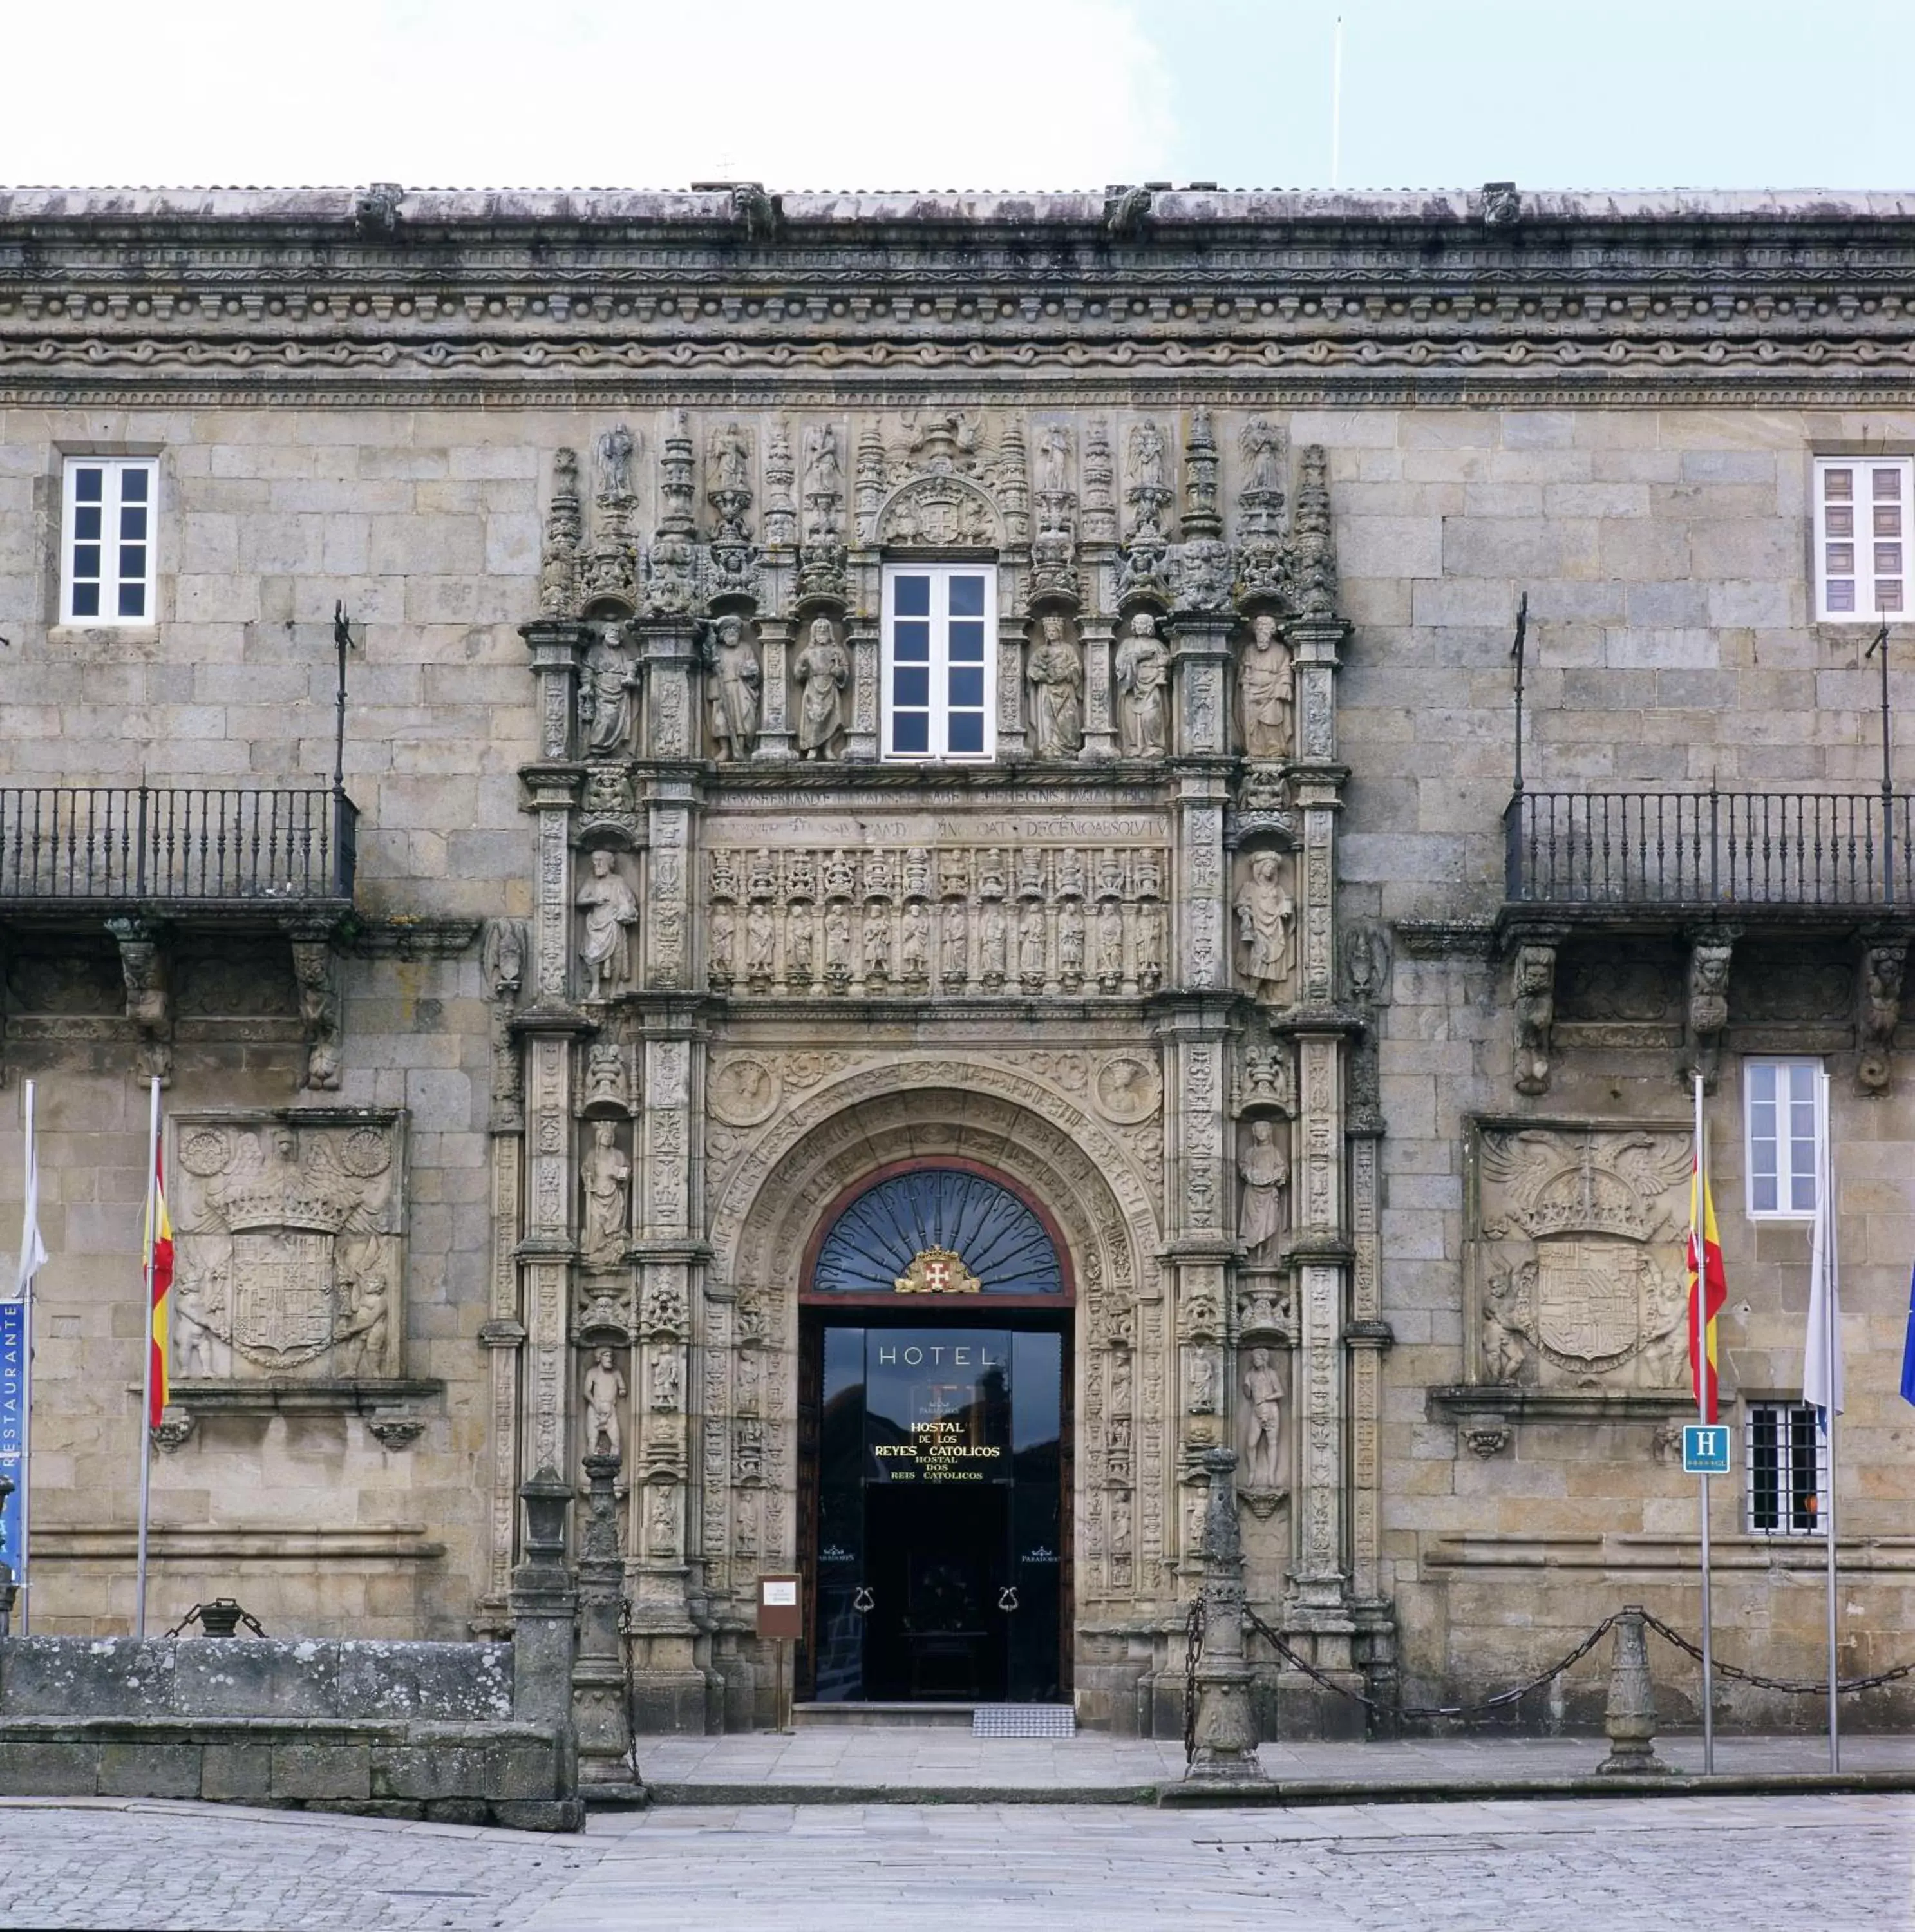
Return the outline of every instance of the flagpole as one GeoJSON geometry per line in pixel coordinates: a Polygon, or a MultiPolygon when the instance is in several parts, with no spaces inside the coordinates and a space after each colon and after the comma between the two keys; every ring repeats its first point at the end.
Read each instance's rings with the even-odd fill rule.
{"type": "Polygon", "coordinates": [[[1824,1408],[1827,1466],[1824,1524],[1827,1598],[1827,1700],[1829,1766],[1831,1774],[1839,1772],[1838,1618],[1839,1600],[1836,1497],[1836,1424],[1840,1395],[1837,1223],[1829,1076],[1825,1069],[1821,1076],[1821,1089],[1826,1244],[1823,1305],[1824,1372],[1830,1400],[1824,1408]]]}
{"type": "MultiPolygon", "coordinates": [[[[1692,1206],[1692,1251],[1695,1269],[1694,1356],[1699,1421],[1706,1426],[1713,1420],[1709,1412],[1709,1365],[1707,1351],[1707,1257],[1706,1248],[1706,1203],[1708,1198],[1704,1116],[1704,1076],[1698,1070],[1694,1078],[1695,1178],[1692,1206]]],[[[1699,1475],[1701,1621],[1701,1675],[1704,1773],[1713,1772],[1713,1634],[1709,1477],[1699,1475]]]]}
{"type": "Polygon", "coordinates": [[[135,1637],[143,1640],[145,1632],[151,1444],[151,1408],[154,1338],[152,1298],[154,1260],[157,1229],[157,1162],[160,1084],[157,1077],[151,1081],[144,1244],[142,1395],[139,1417],[140,1458],[136,1582],[135,1637]]]}
{"type": "MultiPolygon", "coordinates": [[[[31,1533],[33,1342],[34,1339],[34,1274],[26,1274],[22,1290],[23,1362],[22,1376],[22,1411],[19,1514],[18,1595],[19,1634],[31,1634],[31,1533]]],[[[35,1082],[30,1079],[23,1083],[25,1133],[22,1199],[31,1203],[34,1200],[35,1165],[35,1082]]],[[[32,1218],[37,1234],[37,1211],[32,1218]]]]}

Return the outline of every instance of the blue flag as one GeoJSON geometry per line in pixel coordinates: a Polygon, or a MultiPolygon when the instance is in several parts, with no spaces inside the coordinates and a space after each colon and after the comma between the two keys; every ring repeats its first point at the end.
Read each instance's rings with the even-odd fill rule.
{"type": "Polygon", "coordinates": [[[1911,1273],[1909,1313],[1905,1340],[1905,1348],[1900,1386],[1902,1399],[1915,1406],[1915,1269],[1911,1273]]]}

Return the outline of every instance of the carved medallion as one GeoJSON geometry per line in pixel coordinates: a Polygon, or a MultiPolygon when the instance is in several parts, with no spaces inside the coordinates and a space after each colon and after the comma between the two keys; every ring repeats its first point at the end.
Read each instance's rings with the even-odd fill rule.
{"type": "Polygon", "coordinates": [[[770,1064],[755,1055],[742,1054],[727,1057],[713,1070],[708,1090],[710,1111],[719,1120],[735,1127],[756,1126],[770,1117],[779,1100],[780,1082],[770,1064]]]}
{"type": "Polygon", "coordinates": [[[1120,1124],[1133,1124],[1144,1120],[1157,1110],[1160,1097],[1160,1082],[1157,1068],[1145,1058],[1135,1054],[1118,1054],[1106,1060],[1098,1068],[1092,1085],[1096,1107],[1107,1119],[1120,1124]]]}
{"type": "Polygon", "coordinates": [[[981,1282],[966,1267],[960,1256],[951,1250],[934,1248],[918,1252],[906,1274],[895,1280],[895,1289],[899,1294],[974,1294],[981,1292],[981,1282]]]}

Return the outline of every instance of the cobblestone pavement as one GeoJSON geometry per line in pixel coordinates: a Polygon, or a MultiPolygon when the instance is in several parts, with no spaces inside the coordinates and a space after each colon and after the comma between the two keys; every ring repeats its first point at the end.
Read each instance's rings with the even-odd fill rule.
{"type": "MultiPolygon", "coordinates": [[[[987,1790],[1135,1787],[1180,1780],[1185,1768],[1181,1742],[1118,1738],[1089,1732],[1066,1740],[981,1738],[962,1727],[816,1726],[786,1736],[759,1733],[640,1740],[640,1773],[649,1784],[822,1786],[987,1790]]],[[[1603,1737],[1524,1738],[1481,1735],[1384,1742],[1266,1743],[1259,1750],[1264,1769],[1277,1779],[1395,1784],[1580,1777],[1593,1773],[1608,1750],[1603,1737]]],[[[1719,1774],[1819,1773],[1827,1770],[1827,1744],[1821,1736],[1731,1736],[1717,1738],[1715,1766],[1719,1774]]],[[[1915,1737],[1868,1735],[1842,1740],[1842,1764],[1848,1771],[1915,1771],[1915,1737]]],[[[1658,1738],[1656,1751],[1672,1768],[1698,1773],[1703,1760],[1700,1736],[1658,1738]]]]}
{"type": "Polygon", "coordinates": [[[585,1838],[570,1841],[492,1831],[130,1801],[0,1802],[0,1924],[24,1932],[86,1928],[88,1932],[294,1932],[305,1927],[593,1932],[706,1928],[714,1932],[921,1932],[928,1922],[987,1923],[993,1932],[1121,1932],[1185,1922],[1268,1932],[1664,1932],[1719,1925],[1804,1924],[1824,1932],[1877,1932],[1910,1922],[1915,1797],[1873,1795],[1737,1799],[1707,1797],[1172,1812],[1128,1808],[1010,1805],[685,1808],[595,1817],[585,1838]]]}

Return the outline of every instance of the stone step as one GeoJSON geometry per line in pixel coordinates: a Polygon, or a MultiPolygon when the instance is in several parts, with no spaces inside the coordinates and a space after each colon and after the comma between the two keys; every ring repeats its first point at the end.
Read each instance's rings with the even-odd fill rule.
{"type": "Polygon", "coordinates": [[[795,1703],[791,1711],[794,1729],[852,1726],[859,1727],[937,1726],[971,1730],[975,1706],[971,1702],[848,1701],[795,1703]]]}

